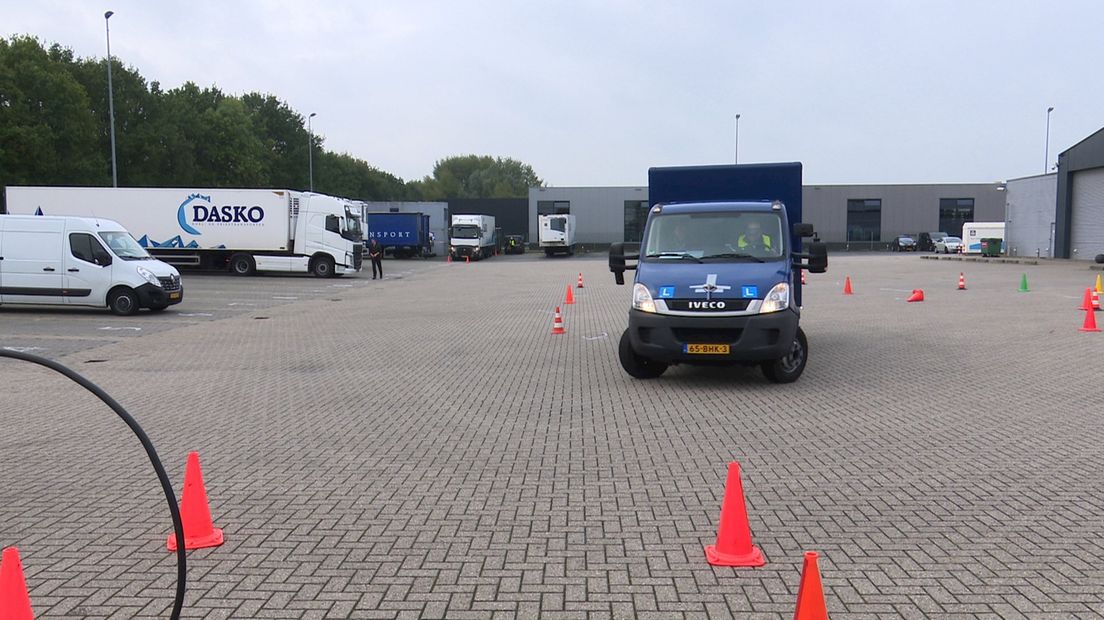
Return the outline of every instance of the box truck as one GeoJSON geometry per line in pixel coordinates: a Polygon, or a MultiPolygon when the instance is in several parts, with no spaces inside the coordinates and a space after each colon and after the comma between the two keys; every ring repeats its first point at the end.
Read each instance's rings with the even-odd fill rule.
{"type": "Polygon", "coordinates": [[[142,307],[158,312],[183,300],[183,290],[179,272],[171,266],[150,256],[119,223],[104,219],[15,215],[0,215],[0,305],[15,304],[106,307],[118,315],[132,315],[142,307]]]}
{"type": "Polygon", "coordinates": [[[814,235],[812,224],[801,223],[802,168],[798,163],[651,168],[649,174],[650,208],[640,244],[612,243],[608,260],[617,284],[624,284],[624,271],[636,270],[627,327],[619,342],[619,359],[625,372],[638,379],[658,378],[671,364],[758,364],[769,381],[789,384],[801,376],[808,358],[808,342],[799,322],[802,307],[800,268],[816,273],[827,270],[826,246],[814,240],[802,252],[802,239],[814,235]]]}
{"type": "Polygon", "coordinates": [[[962,241],[963,253],[971,253],[976,254],[982,252],[982,239],[1000,239],[1003,247],[1005,228],[1005,222],[982,222],[980,223],[967,223],[963,225],[962,234],[962,241]]]}
{"type": "Polygon", "coordinates": [[[240,276],[261,272],[311,273],[322,278],[360,270],[363,239],[360,208],[344,199],[314,193],[277,189],[114,188],[68,187],[7,187],[7,202],[9,213],[100,217],[117,221],[133,233],[150,254],[172,265],[229,271],[240,276]]]}
{"type": "Polygon", "coordinates": [[[430,215],[421,213],[363,212],[364,241],[366,245],[371,239],[377,239],[386,253],[401,259],[416,256],[422,257],[432,254],[429,238],[429,227],[430,215]]]}
{"type": "Polygon", "coordinates": [[[495,217],[486,215],[452,215],[449,233],[449,253],[454,258],[462,258],[469,257],[474,260],[493,255],[496,246],[495,231],[495,217]]]}
{"type": "Polygon", "coordinates": [[[541,215],[538,219],[538,235],[539,247],[544,250],[547,257],[557,253],[562,253],[573,256],[575,249],[575,216],[567,214],[557,214],[555,215],[541,215]]]}

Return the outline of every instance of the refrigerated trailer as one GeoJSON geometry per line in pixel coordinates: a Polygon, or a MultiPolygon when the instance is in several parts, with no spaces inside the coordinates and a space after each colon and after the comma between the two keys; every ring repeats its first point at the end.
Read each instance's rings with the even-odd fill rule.
{"type": "Polygon", "coordinates": [[[360,208],[350,201],[321,194],[280,189],[130,188],[56,187],[7,187],[7,210],[14,214],[39,214],[107,218],[121,223],[151,255],[176,266],[206,269],[225,269],[241,276],[264,272],[312,273],[322,278],[360,270],[363,239],[360,208]]]}

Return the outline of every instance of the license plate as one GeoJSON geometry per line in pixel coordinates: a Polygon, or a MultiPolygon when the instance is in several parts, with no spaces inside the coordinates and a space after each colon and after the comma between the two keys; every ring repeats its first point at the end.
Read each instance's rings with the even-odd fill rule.
{"type": "Polygon", "coordinates": [[[174,292],[169,294],[169,298],[172,299],[178,299],[180,298],[181,294],[180,292],[174,292]]]}
{"type": "Polygon", "coordinates": [[[690,354],[711,354],[715,355],[718,354],[722,355],[730,353],[730,345],[726,344],[685,344],[685,353],[690,354]]]}

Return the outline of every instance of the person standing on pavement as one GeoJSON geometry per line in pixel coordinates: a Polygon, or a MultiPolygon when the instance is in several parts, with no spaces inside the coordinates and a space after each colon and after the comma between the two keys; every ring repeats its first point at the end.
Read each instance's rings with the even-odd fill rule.
{"type": "Polygon", "coordinates": [[[382,259],[383,249],[379,242],[376,238],[372,238],[369,243],[368,250],[370,260],[372,264],[373,280],[377,278],[377,270],[380,279],[383,279],[382,259]]]}

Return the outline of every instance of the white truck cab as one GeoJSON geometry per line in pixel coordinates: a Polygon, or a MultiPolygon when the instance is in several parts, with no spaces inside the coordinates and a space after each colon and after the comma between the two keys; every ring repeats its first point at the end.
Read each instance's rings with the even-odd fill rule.
{"type": "Polygon", "coordinates": [[[159,311],[183,300],[183,291],[179,272],[173,267],[150,256],[120,224],[110,220],[92,218],[18,215],[0,215],[0,305],[15,304],[105,307],[118,315],[132,315],[142,308],[159,311]]]}

